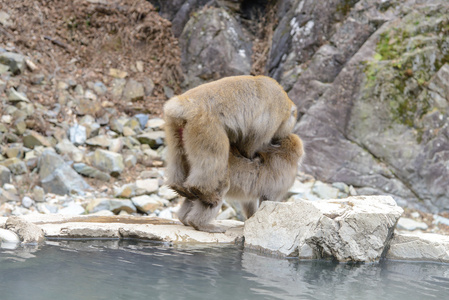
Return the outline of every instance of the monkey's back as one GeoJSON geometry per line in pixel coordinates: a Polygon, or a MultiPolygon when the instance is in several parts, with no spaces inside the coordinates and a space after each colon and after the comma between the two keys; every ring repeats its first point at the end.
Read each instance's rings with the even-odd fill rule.
{"type": "Polygon", "coordinates": [[[251,156],[256,148],[268,142],[282,126],[289,127],[288,133],[294,125],[282,125],[288,122],[293,110],[296,118],[296,108],[283,89],[275,80],[265,76],[232,76],[201,85],[169,100],[164,107],[165,116],[181,119],[187,122],[194,120],[200,124],[222,124],[228,133],[230,142],[239,145],[240,150],[251,156]],[[259,145],[248,146],[248,142],[254,144],[254,140],[259,145]]]}

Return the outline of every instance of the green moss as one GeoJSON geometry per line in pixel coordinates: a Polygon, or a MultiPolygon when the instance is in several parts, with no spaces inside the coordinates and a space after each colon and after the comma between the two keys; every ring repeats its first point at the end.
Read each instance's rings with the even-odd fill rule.
{"type": "Polygon", "coordinates": [[[380,35],[373,59],[365,63],[366,82],[364,88],[365,99],[378,105],[385,105],[390,114],[390,118],[396,122],[416,129],[417,133],[421,132],[417,121],[431,109],[430,105],[424,92],[430,79],[445,63],[449,63],[449,20],[437,12],[433,12],[425,17],[416,13],[412,13],[404,17],[402,23],[380,35]]]}

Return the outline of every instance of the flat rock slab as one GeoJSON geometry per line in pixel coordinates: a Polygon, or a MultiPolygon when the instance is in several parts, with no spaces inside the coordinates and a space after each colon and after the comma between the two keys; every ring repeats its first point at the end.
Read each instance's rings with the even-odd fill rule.
{"type": "Polygon", "coordinates": [[[403,260],[430,261],[442,262],[449,263],[449,236],[439,235],[441,234],[423,233],[409,233],[396,231],[390,245],[390,248],[386,256],[388,259],[403,260]]]}
{"type": "Polygon", "coordinates": [[[307,259],[329,257],[342,262],[367,262],[378,261],[384,253],[395,228],[396,223],[403,211],[390,196],[363,196],[337,200],[328,200],[314,201],[298,200],[294,202],[280,203],[265,201],[253,217],[246,221],[244,230],[245,242],[245,247],[260,250],[264,252],[285,257],[297,257],[307,259]]]}
{"type": "MultiPolygon", "coordinates": [[[[44,234],[47,238],[109,238],[113,239],[128,238],[133,238],[173,243],[232,243],[237,240],[241,240],[243,235],[243,222],[229,220],[217,221],[220,226],[227,228],[226,233],[209,233],[197,231],[191,227],[185,226],[176,220],[171,220],[153,217],[117,216],[95,216],[91,215],[81,216],[47,215],[27,215],[21,217],[24,221],[35,224],[43,230],[44,234]]],[[[4,227],[6,222],[7,218],[0,218],[0,227],[4,227]]]]}

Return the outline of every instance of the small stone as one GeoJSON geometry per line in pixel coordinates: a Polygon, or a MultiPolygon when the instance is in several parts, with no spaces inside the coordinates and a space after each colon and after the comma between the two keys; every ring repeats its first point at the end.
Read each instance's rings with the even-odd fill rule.
{"type": "Polygon", "coordinates": [[[0,63],[9,66],[9,67],[11,71],[14,75],[17,75],[24,72],[25,66],[25,57],[22,55],[17,53],[7,52],[4,52],[0,53],[0,63]]]}
{"type": "Polygon", "coordinates": [[[108,136],[104,135],[100,135],[96,136],[87,140],[86,141],[85,143],[90,146],[95,146],[104,148],[108,148],[110,146],[111,142],[110,138],[108,136]]]}
{"type": "Polygon", "coordinates": [[[114,197],[119,198],[130,198],[136,195],[136,190],[137,188],[135,184],[133,183],[129,183],[131,184],[126,184],[120,187],[115,187],[114,190],[114,197]]]}
{"type": "Polygon", "coordinates": [[[84,153],[70,142],[68,139],[65,139],[59,143],[55,146],[56,151],[63,156],[66,155],[72,160],[75,162],[80,162],[82,161],[84,157],[84,153]]]}
{"type": "Polygon", "coordinates": [[[171,88],[167,86],[163,86],[164,92],[167,98],[169,98],[169,99],[173,97],[174,95],[174,90],[171,88]]]}
{"type": "Polygon", "coordinates": [[[28,130],[24,133],[23,138],[23,140],[24,146],[28,148],[33,149],[37,146],[41,146],[50,147],[52,146],[50,142],[43,136],[37,132],[32,130],[28,130]]]}
{"type": "Polygon", "coordinates": [[[84,207],[79,204],[72,201],[73,202],[69,202],[67,206],[62,208],[58,210],[58,214],[67,215],[80,215],[84,213],[85,211],[84,207]]]}
{"type": "Polygon", "coordinates": [[[320,181],[316,181],[314,185],[313,184],[312,192],[320,198],[323,199],[337,199],[339,194],[339,190],[327,184],[320,181]]]}
{"type": "Polygon", "coordinates": [[[111,177],[110,176],[110,175],[97,169],[87,165],[83,163],[74,163],[73,166],[74,170],[80,174],[88,177],[98,179],[104,181],[109,181],[111,177]]]}
{"type": "Polygon", "coordinates": [[[120,175],[124,169],[123,156],[117,153],[101,149],[97,149],[94,154],[93,161],[93,165],[99,169],[110,174],[115,177],[120,175]]]}
{"type": "Polygon", "coordinates": [[[20,240],[17,234],[10,230],[0,228],[0,236],[1,248],[4,248],[4,244],[2,243],[6,243],[9,244],[9,243],[13,244],[17,244],[21,241],[20,240]]]}
{"type": "Polygon", "coordinates": [[[441,216],[434,214],[433,216],[434,220],[433,223],[438,225],[439,223],[443,224],[447,226],[449,226],[449,219],[447,218],[445,218],[441,216]]]}
{"type": "Polygon", "coordinates": [[[0,187],[7,183],[11,183],[11,172],[6,166],[0,165],[0,187]]]}
{"type": "Polygon", "coordinates": [[[20,101],[26,102],[30,102],[26,95],[17,91],[13,88],[10,88],[9,92],[8,93],[8,100],[11,102],[22,102],[20,101]]]}
{"type": "Polygon", "coordinates": [[[137,210],[135,206],[132,202],[131,200],[123,199],[111,199],[110,202],[110,210],[116,214],[122,211],[125,211],[130,214],[133,213],[135,213],[137,210]]]}
{"type": "Polygon", "coordinates": [[[130,128],[126,126],[123,129],[123,134],[125,137],[129,136],[133,136],[137,134],[130,128]]]}
{"type": "Polygon", "coordinates": [[[28,197],[28,196],[24,196],[26,197],[23,197],[21,202],[22,206],[26,208],[30,208],[34,203],[34,200],[28,197]]]}
{"type": "Polygon", "coordinates": [[[401,217],[398,221],[397,225],[397,229],[402,230],[412,231],[417,230],[427,230],[428,228],[427,224],[423,223],[424,222],[419,222],[412,219],[401,217]]]}
{"type": "Polygon", "coordinates": [[[41,74],[35,74],[31,76],[30,80],[31,84],[35,85],[39,85],[43,83],[45,79],[45,75],[41,74]]]}
{"type": "Polygon", "coordinates": [[[141,195],[143,196],[138,196],[131,199],[133,203],[139,211],[149,214],[154,212],[157,209],[161,208],[165,205],[164,204],[160,199],[160,198],[155,195],[147,196],[149,195],[141,195]]]}
{"type": "Polygon", "coordinates": [[[142,72],[144,71],[144,62],[139,60],[140,61],[136,61],[136,67],[137,71],[142,72]]]}
{"type": "Polygon", "coordinates": [[[33,197],[35,201],[40,202],[44,202],[45,200],[45,193],[43,188],[39,186],[35,186],[33,189],[33,197]]]}
{"type": "Polygon", "coordinates": [[[96,83],[95,81],[93,88],[95,92],[99,95],[103,95],[107,92],[107,88],[106,87],[102,82],[98,81],[96,83]]]}
{"type": "Polygon", "coordinates": [[[140,128],[143,129],[144,129],[147,124],[148,120],[149,120],[149,116],[146,114],[138,114],[134,116],[138,121],[140,125],[140,128]]]}
{"type": "Polygon", "coordinates": [[[0,24],[1,24],[5,27],[9,27],[13,26],[13,23],[11,19],[9,14],[3,11],[0,11],[0,24]]]}
{"type": "MultiPolygon", "coordinates": [[[[121,151],[122,151],[124,144],[122,139],[118,138],[116,139],[114,139],[110,140],[109,148],[109,152],[110,151],[118,153],[121,151]]],[[[126,165],[126,157],[125,159],[125,167],[126,165]]]]}
{"type": "Polygon", "coordinates": [[[154,132],[149,132],[141,134],[137,136],[138,141],[143,144],[148,144],[151,148],[156,149],[164,144],[165,134],[163,131],[152,131],[154,132]]]}
{"type": "Polygon", "coordinates": [[[172,208],[165,208],[167,209],[163,209],[159,214],[158,217],[160,218],[169,219],[173,219],[173,215],[171,209],[172,208]]]}
{"type": "Polygon", "coordinates": [[[70,126],[69,133],[70,141],[75,145],[83,145],[85,142],[87,138],[86,128],[83,126],[77,124],[71,127],[70,126]]]}
{"type": "Polygon", "coordinates": [[[79,104],[76,107],[76,111],[78,115],[95,115],[99,113],[102,109],[101,103],[97,99],[95,95],[95,97],[91,96],[95,94],[91,93],[79,100],[79,104]]]}
{"type": "MultiPolygon", "coordinates": [[[[94,100],[94,101],[98,99],[97,95],[92,91],[87,89],[84,94],[84,96],[85,98],[90,100],[94,100]]],[[[85,109],[84,111],[86,111],[85,109]]]]}
{"type": "Polygon", "coordinates": [[[130,79],[126,84],[124,89],[123,92],[123,96],[124,100],[129,101],[136,101],[141,100],[145,97],[144,89],[142,84],[132,79],[130,79]]]}
{"type": "Polygon", "coordinates": [[[124,71],[118,69],[112,68],[110,68],[109,71],[109,75],[115,78],[122,78],[120,79],[127,77],[128,75],[128,73],[124,71]]]}
{"type": "Polygon", "coordinates": [[[415,211],[416,212],[412,212],[411,215],[413,218],[420,218],[420,213],[415,211]]]}
{"type": "Polygon", "coordinates": [[[124,159],[124,161],[125,167],[129,168],[135,166],[137,164],[137,160],[136,156],[131,154],[127,154],[124,159]]]}
{"type": "Polygon", "coordinates": [[[123,210],[124,210],[129,213],[131,213],[136,212],[136,208],[133,203],[129,200],[125,199],[116,199],[102,198],[98,198],[100,199],[95,199],[90,202],[87,207],[86,210],[91,213],[95,213],[104,210],[109,210],[115,213],[116,214],[123,210]]]}
{"type": "Polygon", "coordinates": [[[146,96],[151,96],[155,87],[153,80],[147,77],[143,79],[144,91],[146,96]]]}
{"type": "Polygon", "coordinates": [[[159,180],[157,179],[142,179],[136,181],[136,186],[137,188],[136,195],[149,194],[157,192],[157,191],[159,187],[159,180]]]}
{"type": "Polygon", "coordinates": [[[16,157],[12,158],[10,158],[0,162],[0,165],[2,165],[8,168],[12,173],[12,174],[17,175],[25,174],[27,172],[27,168],[25,163],[21,160],[16,157]]]}
{"type": "Polygon", "coordinates": [[[124,89],[126,84],[126,80],[124,79],[113,79],[111,86],[112,84],[111,94],[114,99],[121,99],[123,92],[124,89]]]}
{"type": "Polygon", "coordinates": [[[159,118],[152,118],[154,119],[149,119],[146,125],[147,128],[150,128],[154,130],[154,131],[161,130],[162,130],[165,124],[165,121],[163,119],[159,118]]]}
{"type": "Polygon", "coordinates": [[[24,150],[22,145],[20,144],[9,144],[7,149],[6,149],[5,153],[8,158],[12,158],[14,157],[19,158],[23,158],[24,154],[24,150]]]}
{"type": "Polygon", "coordinates": [[[2,200],[1,202],[7,201],[11,201],[16,202],[20,201],[20,199],[18,195],[17,196],[17,192],[10,191],[6,190],[8,189],[0,188],[0,200],[2,200]]]}

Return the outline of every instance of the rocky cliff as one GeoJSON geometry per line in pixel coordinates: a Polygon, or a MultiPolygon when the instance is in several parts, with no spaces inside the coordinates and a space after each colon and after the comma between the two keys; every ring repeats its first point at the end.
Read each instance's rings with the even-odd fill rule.
{"type": "Polygon", "coordinates": [[[176,17],[188,7],[192,13],[181,32],[178,28],[186,88],[224,76],[253,73],[264,73],[279,80],[301,112],[296,131],[305,141],[307,156],[301,167],[304,171],[326,182],[344,182],[355,187],[359,194],[392,194],[401,205],[409,204],[426,210],[441,211],[449,209],[449,110],[449,2],[441,0],[422,1],[418,0],[344,0],[212,1],[208,3],[194,0],[176,4],[181,1],[165,1],[159,5],[162,14],[170,9],[179,13],[170,15],[172,22],[178,24],[185,21],[176,17]],[[258,72],[250,67],[261,55],[265,55],[265,66],[258,72]],[[265,30],[258,30],[256,25],[263,26],[265,30]],[[248,50],[252,42],[253,54],[248,50]]]}

